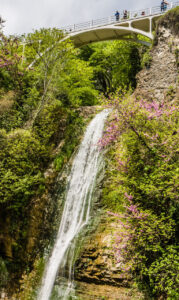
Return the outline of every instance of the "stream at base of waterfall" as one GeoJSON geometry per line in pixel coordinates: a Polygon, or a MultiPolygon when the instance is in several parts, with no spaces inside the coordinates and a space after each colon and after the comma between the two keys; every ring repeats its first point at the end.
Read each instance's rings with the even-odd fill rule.
{"type": "Polygon", "coordinates": [[[60,299],[75,299],[73,283],[73,261],[75,249],[75,244],[76,238],[83,228],[89,223],[94,188],[95,188],[96,179],[100,165],[102,161],[102,154],[99,148],[98,143],[99,139],[102,137],[105,121],[109,113],[108,109],[103,111],[96,115],[87,128],[77,154],[74,159],[69,177],[67,183],[66,196],[63,213],[61,219],[59,228],[55,243],[50,257],[45,269],[40,290],[38,294],[38,300],[47,300],[51,299],[55,300],[60,299]],[[57,275],[60,275],[60,284],[54,288],[54,285],[57,275]],[[67,279],[64,275],[66,273],[69,275],[67,279]],[[68,268],[68,272],[66,272],[67,266],[68,268]]]}

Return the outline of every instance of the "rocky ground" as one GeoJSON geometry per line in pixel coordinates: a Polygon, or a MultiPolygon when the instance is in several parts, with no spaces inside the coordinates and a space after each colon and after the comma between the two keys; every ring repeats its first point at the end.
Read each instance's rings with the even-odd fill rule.
{"type": "Polygon", "coordinates": [[[106,285],[100,285],[92,284],[81,282],[77,282],[76,291],[76,293],[79,298],[79,300],[129,300],[131,299],[136,300],[140,300],[144,299],[142,295],[134,289],[130,288],[121,287],[117,287],[106,285]]]}

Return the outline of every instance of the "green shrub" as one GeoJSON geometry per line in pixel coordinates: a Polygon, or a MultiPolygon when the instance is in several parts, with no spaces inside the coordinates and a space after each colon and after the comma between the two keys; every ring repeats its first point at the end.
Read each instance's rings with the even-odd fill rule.
{"type": "Polygon", "coordinates": [[[116,110],[107,126],[104,136],[101,142],[101,146],[111,145],[112,150],[108,153],[111,164],[107,180],[104,186],[104,202],[111,210],[119,212],[119,222],[123,228],[117,238],[116,253],[117,259],[121,264],[121,268],[125,271],[131,270],[137,280],[142,281],[143,288],[147,286],[152,293],[152,297],[158,296],[170,299],[177,299],[178,292],[174,291],[174,285],[177,286],[177,271],[173,269],[178,268],[178,255],[176,251],[176,246],[178,242],[178,231],[177,229],[179,217],[178,192],[178,176],[179,172],[178,163],[178,109],[176,101],[159,103],[155,101],[148,102],[142,99],[137,100],[131,97],[123,99],[115,97],[114,99],[110,99],[110,105],[114,106],[116,110]],[[173,259],[173,266],[169,267],[172,262],[173,259]],[[166,270],[163,269],[166,263],[166,270]]]}
{"type": "Polygon", "coordinates": [[[76,147],[79,143],[82,132],[83,134],[83,129],[84,123],[82,117],[79,117],[78,112],[79,111],[73,112],[75,111],[70,111],[67,120],[67,126],[65,132],[64,142],[60,152],[57,156],[55,160],[55,166],[57,171],[61,170],[61,169],[65,163],[69,160],[76,147]]]}
{"type": "Polygon", "coordinates": [[[60,132],[62,137],[64,128],[66,125],[66,121],[67,113],[65,109],[63,108],[58,100],[56,100],[49,104],[45,105],[43,109],[39,114],[35,121],[34,125],[33,126],[33,131],[39,141],[44,145],[50,149],[59,142],[60,136],[60,132]]]}
{"type": "Polygon", "coordinates": [[[0,202],[5,204],[7,206],[16,208],[24,206],[31,196],[38,191],[39,186],[44,183],[43,175],[41,171],[48,157],[48,153],[44,147],[40,143],[33,135],[30,131],[24,130],[17,130],[6,135],[5,131],[1,131],[0,137],[2,142],[2,148],[0,148],[0,202]]]}
{"type": "Polygon", "coordinates": [[[72,102],[75,102],[75,99],[79,99],[79,105],[82,106],[89,106],[96,105],[97,103],[97,95],[98,95],[97,91],[96,91],[90,87],[80,87],[73,90],[71,96],[72,102]]]}
{"type": "Polygon", "coordinates": [[[152,263],[149,269],[149,275],[150,283],[153,288],[153,293],[158,296],[162,294],[164,294],[167,299],[170,300],[174,300],[179,298],[179,264],[178,247],[172,246],[168,246],[162,256],[157,259],[154,263],[152,263]]]}
{"type": "Polygon", "coordinates": [[[9,276],[6,265],[5,261],[0,257],[0,288],[4,287],[4,285],[5,287],[8,281],[8,276],[9,276]]]}
{"type": "Polygon", "coordinates": [[[150,54],[148,50],[147,52],[145,52],[142,58],[141,66],[144,68],[144,67],[149,68],[151,64],[152,60],[152,56],[150,54]]]}

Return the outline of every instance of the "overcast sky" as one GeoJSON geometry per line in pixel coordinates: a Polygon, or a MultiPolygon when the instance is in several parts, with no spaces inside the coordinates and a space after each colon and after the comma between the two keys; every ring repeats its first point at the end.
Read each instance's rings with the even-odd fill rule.
{"type": "Polygon", "coordinates": [[[4,31],[7,34],[21,34],[31,32],[35,29],[38,29],[42,27],[55,27],[59,28],[64,25],[68,25],[82,22],[94,19],[108,16],[113,15],[116,9],[121,10],[125,9],[130,10],[134,10],[146,8],[160,5],[160,1],[156,0],[0,0],[0,14],[6,21],[4,31]]]}

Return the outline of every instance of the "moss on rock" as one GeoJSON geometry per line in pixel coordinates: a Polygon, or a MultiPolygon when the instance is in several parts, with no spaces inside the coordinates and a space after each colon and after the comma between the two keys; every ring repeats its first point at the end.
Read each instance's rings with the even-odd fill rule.
{"type": "Polygon", "coordinates": [[[161,26],[165,26],[163,27],[170,29],[172,34],[177,35],[179,36],[179,6],[176,6],[178,7],[172,9],[165,14],[159,19],[158,24],[158,29],[161,26]]]}

